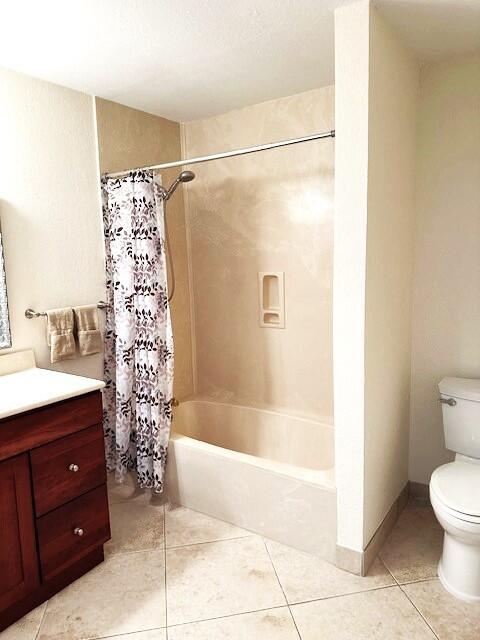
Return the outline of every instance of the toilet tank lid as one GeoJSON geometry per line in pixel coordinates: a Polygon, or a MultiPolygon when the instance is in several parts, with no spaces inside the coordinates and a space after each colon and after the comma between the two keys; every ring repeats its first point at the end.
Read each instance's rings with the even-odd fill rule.
{"type": "Polygon", "coordinates": [[[456,398],[471,400],[480,402],[480,379],[473,379],[449,377],[445,377],[440,382],[438,386],[441,394],[447,395],[456,398]]]}

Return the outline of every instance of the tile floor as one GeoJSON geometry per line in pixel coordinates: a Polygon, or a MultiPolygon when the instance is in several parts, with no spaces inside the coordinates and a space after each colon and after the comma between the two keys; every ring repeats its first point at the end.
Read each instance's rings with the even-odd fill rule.
{"type": "Polygon", "coordinates": [[[471,640],[480,638],[480,605],[469,605],[456,600],[444,591],[436,577],[436,565],[441,550],[442,532],[430,508],[408,505],[366,579],[353,576],[315,558],[190,510],[166,506],[159,500],[125,486],[111,488],[112,541],[106,546],[106,561],[101,565],[1,634],[0,640],[87,640],[101,638],[120,640],[395,640],[471,640]]]}

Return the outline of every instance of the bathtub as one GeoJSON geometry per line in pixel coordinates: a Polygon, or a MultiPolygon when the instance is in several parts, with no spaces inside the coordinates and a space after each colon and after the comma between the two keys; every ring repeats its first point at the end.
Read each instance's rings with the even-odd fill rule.
{"type": "Polygon", "coordinates": [[[172,502],[226,521],[266,537],[334,562],[336,538],[336,494],[334,480],[334,434],[332,426],[315,421],[272,411],[199,399],[183,401],[175,410],[168,456],[166,483],[168,497],[172,502]]]}

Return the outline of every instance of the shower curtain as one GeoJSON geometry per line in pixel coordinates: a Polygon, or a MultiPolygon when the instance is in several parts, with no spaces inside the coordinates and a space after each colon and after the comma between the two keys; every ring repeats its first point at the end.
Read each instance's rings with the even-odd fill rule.
{"type": "Polygon", "coordinates": [[[133,171],[119,179],[105,176],[101,179],[104,229],[108,308],[106,318],[104,373],[106,386],[104,392],[104,429],[106,445],[107,469],[115,471],[117,480],[122,481],[129,470],[135,470],[140,487],[151,488],[157,492],[162,492],[172,414],[173,360],[173,339],[167,295],[163,202],[154,174],[147,171],[133,171]]]}

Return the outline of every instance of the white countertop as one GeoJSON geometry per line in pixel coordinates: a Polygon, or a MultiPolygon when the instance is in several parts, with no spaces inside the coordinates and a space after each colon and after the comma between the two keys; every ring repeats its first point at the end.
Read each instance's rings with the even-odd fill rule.
{"type": "Polygon", "coordinates": [[[43,369],[36,367],[33,352],[27,351],[0,356],[0,419],[41,407],[100,389],[105,386],[103,381],[65,373],[43,369]]]}

